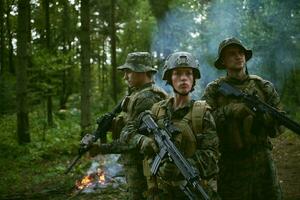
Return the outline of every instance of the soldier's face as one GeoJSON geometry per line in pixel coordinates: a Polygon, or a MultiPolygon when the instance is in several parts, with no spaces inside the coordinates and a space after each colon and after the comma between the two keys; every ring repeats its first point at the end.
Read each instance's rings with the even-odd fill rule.
{"type": "Polygon", "coordinates": [[[129,87],[139,87],[143,85],[145,77],[145,73],[134,72],[134,71],[126,69],[125,71],[124,69],[124,77],[123,77],[126,82],[127,83],[129,87]]]}
{"type": "Polygon", "coordinates": [[[244,68],[246,61],[245,57],[245,53],[243,49],[241,47],[237,46],[227,46],[223,51],[223,65],[229,70],[241,70],[244,68]]]}
{"type": "Polygon", "coordinates": [[[171,78],[172,80],[172,84],[175,90],[182,94],[186,94],[190,92],[192,88],[193,82],[194,81],[193,70],[190,68],[177,68],[173,70],[172,69],[172,74],[171,78]]]}

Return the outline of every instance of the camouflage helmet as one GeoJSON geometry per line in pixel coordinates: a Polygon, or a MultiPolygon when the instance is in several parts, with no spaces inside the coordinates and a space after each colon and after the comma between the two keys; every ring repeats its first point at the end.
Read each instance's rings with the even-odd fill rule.
{"type": "Polygon", "coordinates": [[[233,37],[232,38],[228,38],[224,40],[219,44],[218,55],[218,56],[215,62],[214,61],[214,66],[218,69],[223,69],[227,68],[222,64],[222,56],[223,50],[227,47],[232,45],[236,45],[240,47],[244,50],[245,54],[246,61],[248,61],[252,56],[252,50],[247,49],[242,43],[241,41],[233,37]]]}
{"type": "Polygon", "coordinates": [[[135,72],[151,72],[155,73],[158,71],[154,68],[153,67],[153,59],[150,53],[146,52],[133,52],[128,54],[126,60],[125,64],[122,65],[117,68],[119,70],[123,70],[127,69],[131,70],[135,72]]]}
{"type": "Polygon", "coordinates": [[[165,62],[163,73],[163,77],[162,78],[167,81],[167,84],[170,81],[171,71],[176,68],[191,68],[193,69],[194,79],[200,79],[201,76],[199,68],[199,64],[195,57],[190,53],[186,52],[177,52],[170,55],[169,55],[165,62]]]}

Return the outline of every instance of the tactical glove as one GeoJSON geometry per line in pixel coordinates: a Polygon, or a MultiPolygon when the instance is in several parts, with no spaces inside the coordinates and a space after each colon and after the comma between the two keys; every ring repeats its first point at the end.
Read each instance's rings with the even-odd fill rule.
{"type": "Polygon", "coordinates": [[[249,115],[255,116],[255,113],[250,109],[243,103],[231,103],[225,106],[224,107],[224,112],[225,116],[230,117],[234,117],[232,118],[239,119],[244,118],[249,115]]]}
{"type": "Polygon", "coordinates": [[[176,165],[173,163],[169,161],[164,162],[159,168],[158,173],[158,174],[162,179],[167,180],[173,179],[177,177],[178,176],[180,172],[176,165]]]}
{"type": "Polygon", "coordinates": [[[83,147],[81,148],[86,148],[91,145],[92,145],[95,139],[95,136],[90,134],[86,134],[81,140],[80,145],[83,147]]]}
{"type": "Polygon", "coordinates": [[[159,152],[159,150],[155,142],[152,138],[145,136],[143,136],[140,141],[140,149],[141,153],[143,153],[145,155],[152,155],[158,152],[159,152]]]}

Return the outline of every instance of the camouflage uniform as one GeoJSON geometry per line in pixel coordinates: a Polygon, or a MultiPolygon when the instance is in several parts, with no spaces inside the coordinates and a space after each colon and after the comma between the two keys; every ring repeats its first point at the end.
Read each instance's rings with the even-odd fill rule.
{"type": "MultiPolygon", "coordinates": [[[[275,121],[269,120],[263,116],[256,115],[254,118],[241,119],[229,117],[226,111],[230,103],[238,103],[242,101],[231,97],[226,97],[218,92],[218,88],[221,82],[226,82],[239,89],[249,94],[255,94],[263,101],[274,107],[279,108],[280,102],[279,97],[272,84],[258,76],[252,75],[245,75],[244,79],[238,80],[228,76],[219,78],[208,85],[205,91],[203,98],[211,106],[213,115],[217,126],[217,131],[220,142],[220,149],[221,157],[219,163],[220,171],[218,181],[218,192],[223,200],[235,200],[262,200],[266,199],[270,200],[281,199],[281,192],[279,184],[277,180],[275,167],[271,155],[272,146],[268,137],[274,137],[281,133],[280,128],[275,121]],[[244,126],[251,121],[251,126],[247,128],[244,126]],[[248,120],[245,124],[243,120],[248,120]]],[[[223,49],[231,44],[238,45],[244,49],[246,60],[250,59],[252,55],[252,51],[245,48],[238,40],[233,38],[224,41],[220,44],[219,51],[219,56],[214,65],[219,69],[223,69],[226,67],[221,65],[220,57],[223,49]]]]}
{"type": "MultiPolygon", "coordinates": [[[[136,130],[133,125],[135,120],[140,113],[151,108],[153,104],[166,98],[166,93],[160,89],[154,86],[153,83],[148,83],[139,88],[130,88],[131,91],[130,96],[126,97],[123,103],[122,110],[126,113],[125,118],[123,115],[124,123],[125,125],[120,134],[120,138],[114,142],[116,148],[121,148],[122,152],[122,147],[127,146],[130,150],[125,152],[121,154],[121,162],[124,166],[125,174],[127,180],[129,195],[129,199],[136,200],[143,199],[143,191],[145,191],[147,187],[145,178],[142,171],[142,162],[143,158],[141,154],[133,148],[130,148],[130,144],[128,143],[128,139],[136,134],[136,130]]],[[[136,52],[134,53],[130,53],[127,58],[126,63],[118,68],[120,70],[128,69],[137,72],[157,72],[152,66],[152,62],[151,57],[149,53],[141,52],[136,52]]]]}
{"type": "MultiPolygon", "coordinates": [[[[164,127],[165,121],[166,119],[172,121],[175,126],[180,130],[179,134],[172,136],[174,143],[195,168],[198,169],[201,178],[203,179],[201,183],[211,197],[217,196],[210,186],[208,182],[211,178],[215,176],[218,171],[217,162],[218,152],[217,148],[218,144],[218,139],[216,134],[215,123],[210,112],[209,106],[203,101],[196,101],[192,100],[184,107],[174,110],[173,108],[174,98],[170,98],[155,104],[152,108],[153,117],[157,122],[159,126],[164,127]]],[[[185,181],[179,171],[174,165],[175,170],[165,174],[158,173],[157,177],[150,174],[150,166],[153,158],[151,156],[144,159],[144,173],[147,178],[148,188],[148,199],[188,199],[180,189],[180,185],[185,181]]],[[[171,60],[171,66],[166,65],[167,69],[164,72],[163,79],[168,81],[166,75],[170,72],[169,70],[179,67],[188,67],[194,69],[194,77],[200,78],[200,72],[194,58],[191,54],[184,52],[178,52],[169,57],[167,61],[171,60]],[[178,58],[176,61],[178,65],[174,66],[171,59],[175,59],[178,58]]],[[[160,168],[169,161],[167,159],[162,161],[160,168]]]]}

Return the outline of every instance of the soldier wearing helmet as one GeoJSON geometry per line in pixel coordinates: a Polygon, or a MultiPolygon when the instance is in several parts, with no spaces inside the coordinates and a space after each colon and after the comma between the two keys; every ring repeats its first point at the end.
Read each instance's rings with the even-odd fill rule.
{"type": "MultiPolygon", "coordinates": [[[[191,99],[190,94],[195,84],[196,79],[200,79],[200,72],[198,62],[193,55],[187,52],[177,52],[170,55],[165,62],[163,74],[163,79],[174,88],[174,96],[154,104],[151,110],[154,118],[159,126],[164,127],[167,122],[171,122],[180,132],[171,136],[174,142],[186,158],[191,162],[194,167],[198,169],[202,179],[201,183],[213,200],[216,199],[217,195],[210,186],[210,179],[215,176],[218,171],[217,163],[218,151],[217,152],[218,140],[215,128],[215,124],[207,104],[203,101],[195,101],[191,99]]],[[[142,135],[137,142],[138,146],[145,156],[144,163],[144,173],[147,178],[148,188],[147,195],[149,199],[188,199],[180,188],[184,182],[183,178],[173,162],[167,159],[163,160],[158,172],[158,176],[152,176],[150,172],[150,164],[153,157],[157,151],[157,146],[151,136],[146,136],[142,135]]]]}
{"type": "Polygon", "coordinates": [[[119,67],[118,70],[124,71],[124,79],[129,87],[129,95],[124,98],[122,105],[122,110],[121,115],[117,116],[112,126],[113,137],[118,139],[109,144],[105,144],[93,148],[90,153],[94,155],[97,153],[107,154],[108,153],[121,153],[121,161],[124,167],[127,182],[129,197],[130,200],[139,200],[144,199],[143,192],[147,190],[146,178],[143,175],[143,171],[142,162],[143,158],[142,154],[135,150],[134,146],[130,144],[130,139],[137,137],[137,131],[134,125],[135,124],[135,120],[141,112],[151,109],[153,104],[166,98],[167,94],[161,89],[155,86],[151,76],[157,71],[153,67],[153,63],[152,56],[147,52],[134,52],[128,54],[125,64],[119,67]]]}
{"type": "Polygon", "coordinates": [[[270,199],[281,199],[281,190],[276,176],[276,172],[271,155],[272,146],[268,137],[275,137],[281,133],[282,129],[270,115],[266,114],[255,114],[239,99],[222,95],[218,91],[221,82],[225,82],[251,95],[254,94],[261,100],[276,108],[280,108],[280,99],[273,85],[268,81],[256,75],[249,75],[247,70],[246,63],[252,56],[252,51],[248,49],[237,38],[227,38],[219,44],[218,56],[214,64],[217,69],[227,71],[227,75],[209,83],[204,93],[203,99],[212,107],[212,111],[217,127],[217,131],[220,142],[220,151],[221,155],[219,163],[220,172],[218,178],[218,192],[223,200],[236,200],[253,199],[257,200],[270,199]]]}

